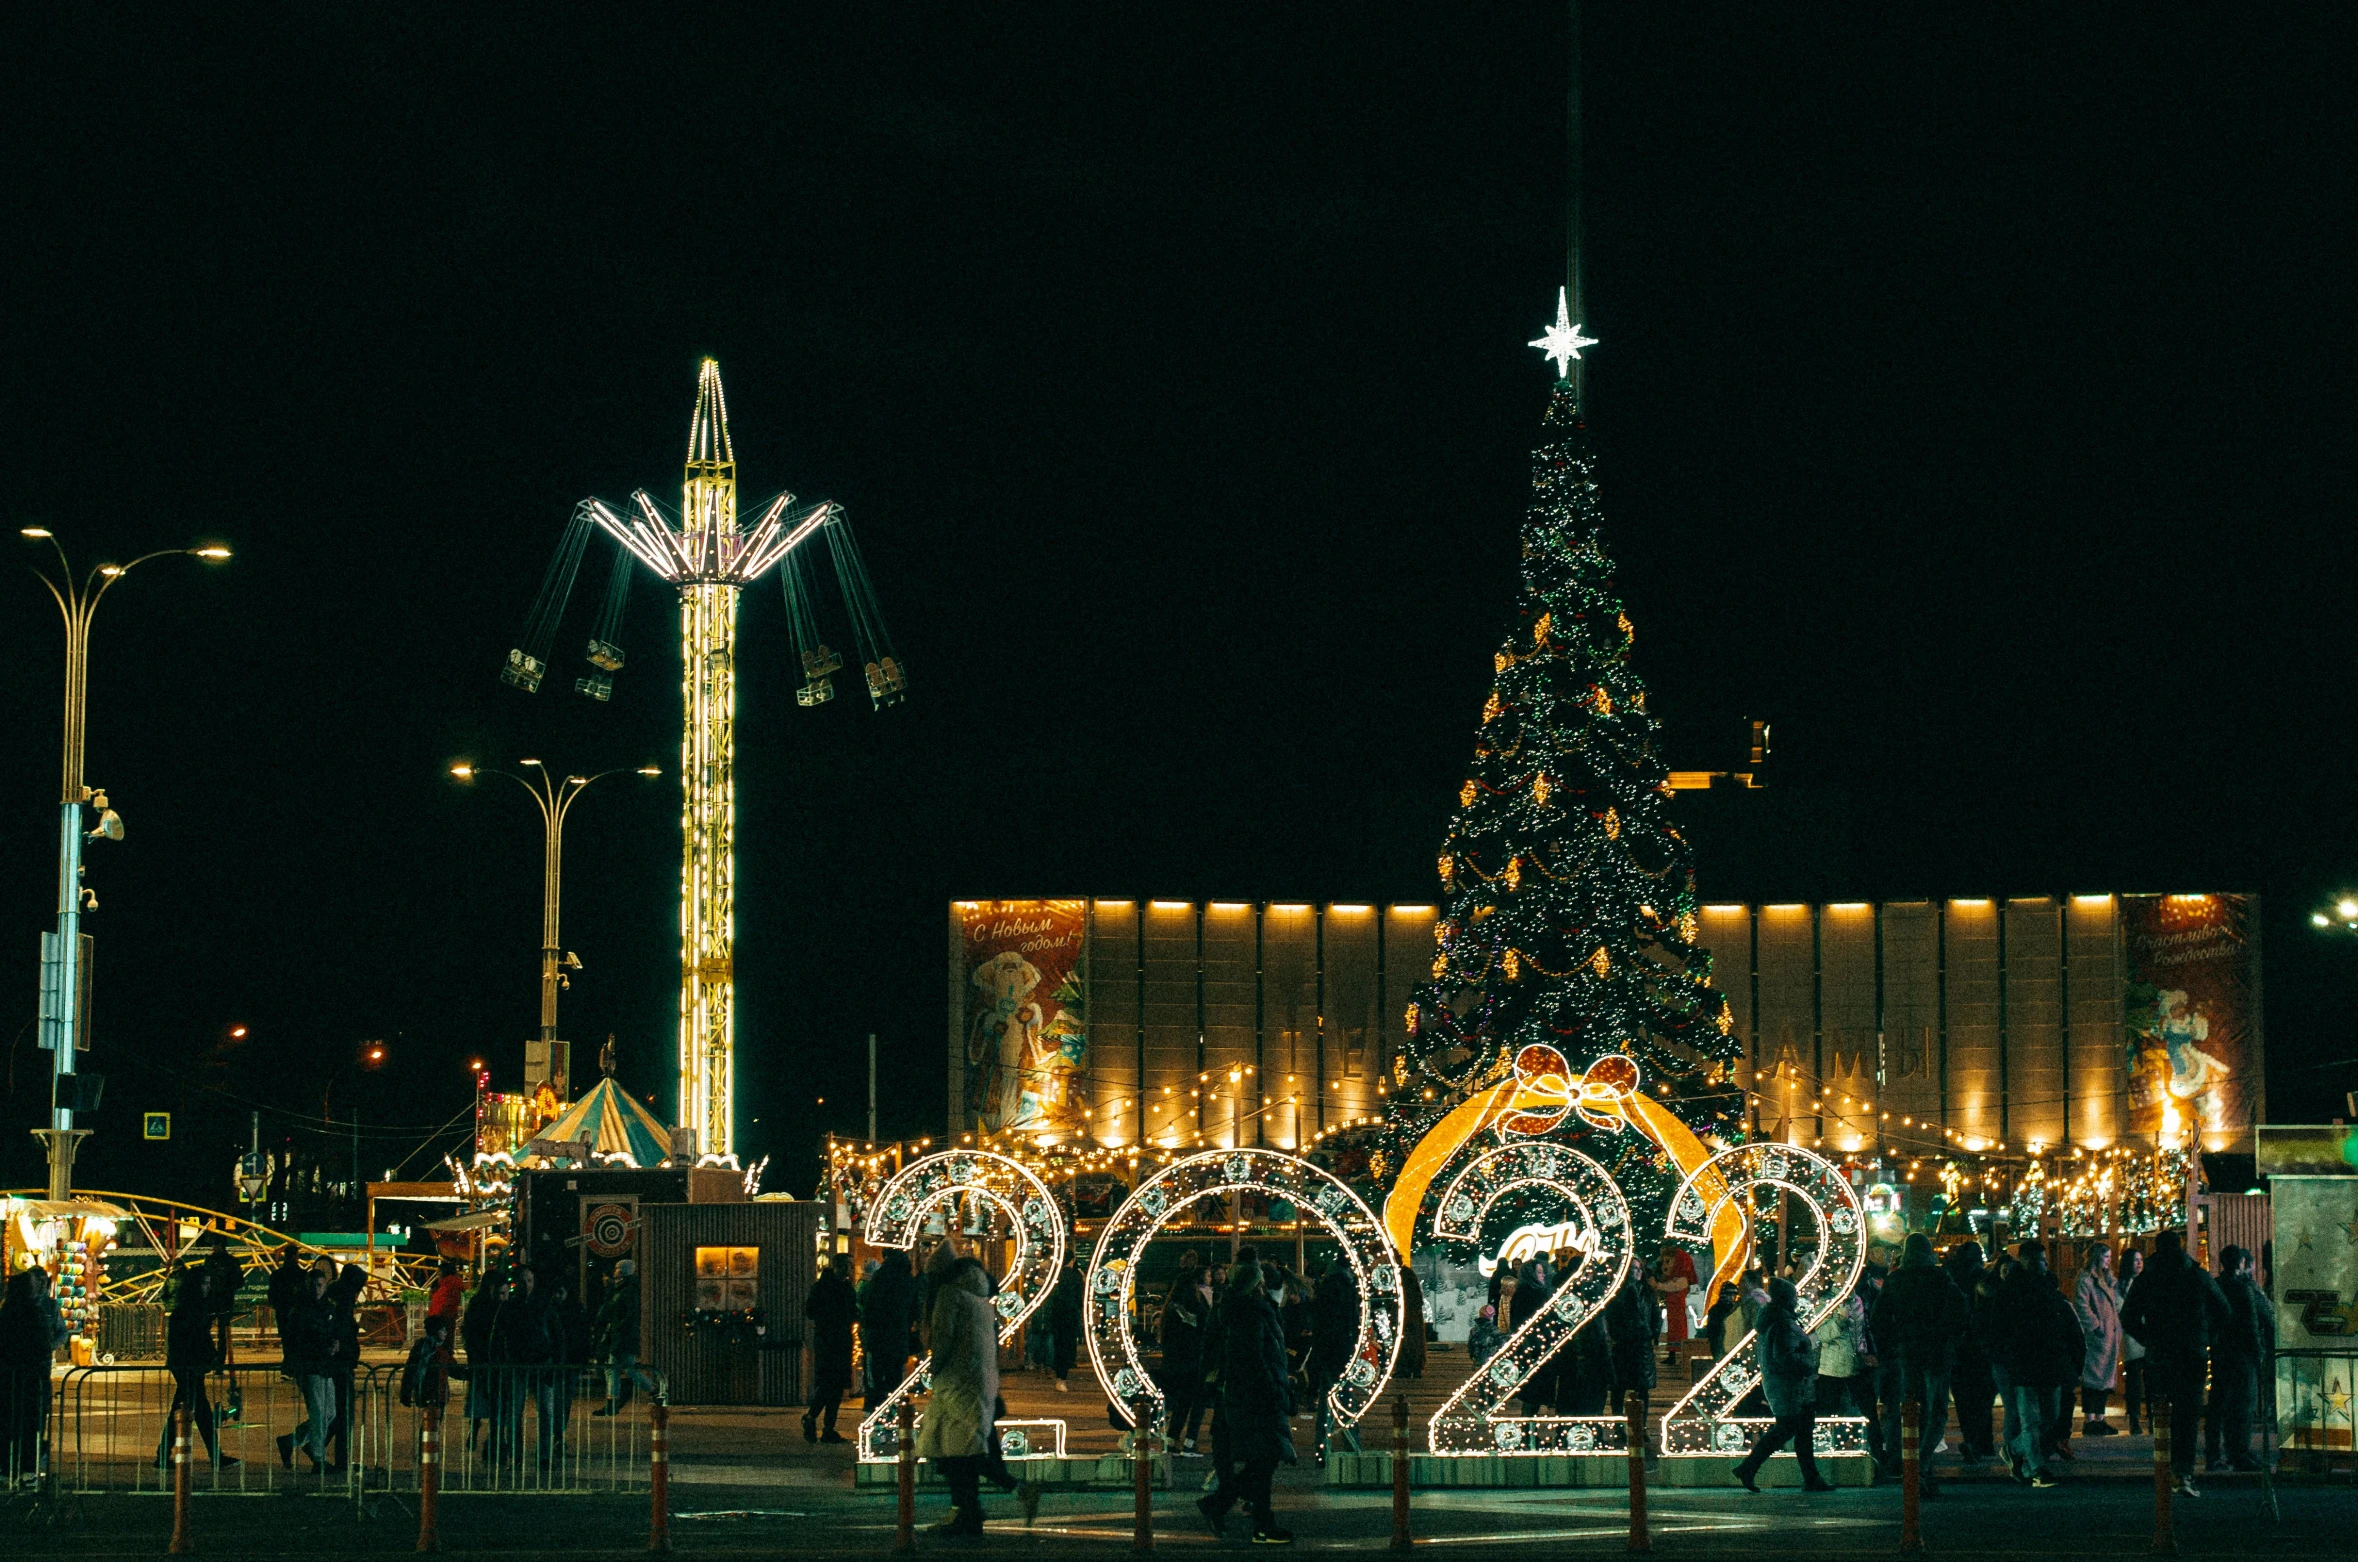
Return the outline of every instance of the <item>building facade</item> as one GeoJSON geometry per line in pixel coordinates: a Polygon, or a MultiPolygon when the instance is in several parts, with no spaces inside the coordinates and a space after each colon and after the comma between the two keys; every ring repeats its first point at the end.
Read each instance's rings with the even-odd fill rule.
{"type": "MultiPolygon", "coordinates": [[[[2211,1151],[2245,1148],[2264,1110],[2257,898],[2243,895],[2106,895],[1705,906],[1702,932],[1747,1050],[1740,1074],[1761,1132],[1847,1151],[1875,1148],[1888,1124],[1937,1129],[1967,1151],[2196,1142],[2211,1151]]],[[[952,902],[949,918],[949,1130],[1015,1132],[1108,1146],[1303,1148],[1324,1131],[1379,1114],[1411,989],[1430,972],[1435,906],[1076,898],[952,902]]]]}

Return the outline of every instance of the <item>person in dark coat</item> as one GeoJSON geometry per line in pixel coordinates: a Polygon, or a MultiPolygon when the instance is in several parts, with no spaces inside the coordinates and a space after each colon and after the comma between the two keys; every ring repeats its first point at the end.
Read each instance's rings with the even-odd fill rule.
{"type": "MultiPolygon", "coordinates": [[[[1551,1261],[1552,1255],[1542,1252],[1515,1275],[1515,1285],[1508,1302],[1509,1335],[1548,1306],[1562,1277],[1551,1261]]],[[[1540,1365],[1522,1385],[1520,1396],[1523,1415],[1534,1416],[1557,1403],[1557,1368],[1554,1358],[1540,1365]]]]}
{"type": "Polygon", "coordinates": [[[341,1338],[335,1311],[327,1299],[328,1277],[316,1269],[303,1276],[308,1295],[288,1295],[276,1318],[282,1345],[282,1374],[296,1384],[307,1414],[291,1433],[281,1435],[275,1440],[282,1466],[292,1470],[294,1453],[299,1447],[310,1460],[314,1473],[323,1473],[327,1466],[328,1439],[335,1415],[334,1381],[341,1338]]]}
{"type": "Polygon", "coordinates": [[[220,1454],[217,1444],[214,1417],[206,1390],[206,1377],[220,1362],[215,1332],[216,1312],[211,1296],[212,1270],[208,1267],[181,1266],[177,1294],[166,1328],[166,1367],[173,1380],[174,1394],[160,1433],[155,1463],[167,1469],[176,1416],[184,1404],[215,1468],[236,1466],[238,1459],[220,1454]]]}
{"type": "Polygon", "coordinates": [[[461,1313],[460,1336],[466,1353],[468,1389],[465,1410],[470,1423],[468,1433],[470,1451],[480,1438],[487,1453],[489,1446],[489,1426],[497,1411],[498,1375],[493,1369],[492,1334],[508,1283],[507,1271],[495,1266],[483,1274],[461,1313]]]}
{"type": "Polygon", "coordinates": [[[2222,1250],[2218,1284],[2226,1304],[2226,1318],[2212,1345],[2211,1383],[2204,1428],[2207,1471],[2260,1471],[2264,1464],[2250,1452],[2254,1413],[2263,1392],[2273,1393],[2276,1328],[2272,1303],[2254,1282],[2252,1255],[2237,1245],[2222,1250]]]}
{"type": "Polygon", "coordinates": [[[308,1304],[312,1295],[309,1273],[297,1248],[291,1244],[282,1250],[279,1261],[271,1270],[267,1284],[267,1298],[273,1321],[273,1327],[280,1340],[282,1360],[286,1349],[286,1319],[296,1309],[308,1304]]]}
{"type": "Polygon", "coordinates": [[[1804,1492],[1825,1492],[1835,1489],[1819,1475],[1814,1448],[1819,1348],[1800,1327],[1796,1285],[1780,1275],[1767,1281],[1768,1300],[1754,1321],[1753,1358],[1773,1420],[1733,1472],[1735,1480],[1749,1491],[1759,1491],[1754,1479],[1769,1458],[1790,1441],[1802,1474],[1804,1492]]]}
{"type": "Polygon", "coordinates": [[[2198,1496],[2193,1480],[2197,1425],[2210,1363],[2211,1339],[2228,1323],[2228,1305],[2220,1286],[2184,1252],[2181,1233],[2166,1230],[2157,1236],[2152,1258],[2130,1287],[2121,1309],[2122,1329],[2146,1348],[2146,1389],[2156,1421],[2166,1412],[2172,1431],[2172,1461],[2177,1492],[2198,1496]]]}
{"type": "Polygon", "coordinates": [[[553,1356],[547,1376],[547,1392],[542,1404],[544,1446],[553,1445],[556,1455],[562,1458],[573,1406],[578,1395],[582,1372],[594,1351],[594,1328],[587,1309],[572,1296],[570,1282],[562,1278],[550,1282],[546,1319],[553,1356]]]}
{"type": "Polygon", "coordinates": [[[332,1376],[335,1407],[334,1420],[329,1435],[335,1453],[329,1469],[338,1474],[346,1469],[351,1454],[354,1375],[359,1362],[360,1338],[357,1303],[365,1283],[365,1271],[350,1262],[338,1268],[323,1258],[320,1269],[335,1268],[323,1297],[333,1316],[336,1339],[335,1364],[332,1376]]]}
{"type": "Polygon", "coordinates": [[[1293,1403],[1282,1321],[1266,1294],[1261,1264],[1234,1264],[1221,1309],[1222,1339],[1221,1392],[1229,1455],[1236,1461],[1232,1479],[1224,1472],[1218,1488],[1200,1501],[1199,1510],[1216,1536],[1223,1535],[1227,1512],[1242,1501],[1253,1516],[1253,1537],[1256,1544],[1289,1544],[1293,1535],[1276,1523],[1271,1507],[1272,1480],[1278,1466],[1295,1460],[1290,1428],[1293,1403]]]}
{"type": "Polygon", "coordinates": [[[1713,1361],[1726,1355],[1730,1342],[1726,1336],[1729,1323],[1737,1320],[1741,1299],[1741,1288],[1735,1281],[1722,1282],[1719,1293],[1707,1309],[1705,1321],[1705,1340],[1713,1361]]]}
{"type": "Polygon", "coordinates": [[[2057,1484],[2048,1463],[2057,1436],[2068,1429],[2068,1392],[2079,1381],[2085,1356],[2085,1340],[2073,1306],[2062,1295],[2047,1264],[2044,1244],[2028,1239],[2016,1248],[2016,1263],[2001,1284],[1994,1304],[1988,1336],[1994,1365],[2004,1373],[2018,1428],[2012,1451],[2015,1478],[2042,1490],[2057,1484]]]}
{"type": "Polygon", "coordinates": [[[0,1475],[11,1481],[28,1480],[39,1473],[41,1439],[49,1408],[54,1354],[68,1339],[60,1308],[50,1294],[47,1271],[33,1266],[8,1278],[4,1300],[0,1298],[0,1475]]]}
{"type": "Polygon", "coordinates": [[[854,1331],[858,1302],[850,1280],[849,1255],[837,1255],[819,1276],[805,1301],[805,1315],[809,1322],[812,1371],[810,1395],[801,1424],[806,1442],[842,1443],[847,1440],[835,1430],[840,1403],[850,1390],[854,1331]]]}
{"type": "Polygon", "coordinates": [[[537,1401],[541,1407],[542,1459],[545,1463],[548,1427],[546,1386],[548,1370],[557,1360],[560,1348],[549,1327],[548,1294],[541,1289],[538,1272],[528,1265],[518,1269],[496,1313],[491,1334],[491,1354],[496,1378],[493,1457],[521,1459],[521,1438],[526,1403],[537,1401]]]}
{"type": "Polygon", "coordinates": [[[1069,1376],[1076,1362],[1083,1317],[1084,1288],[1078,1258],[1068,1258],[1065,1268],[1056,1281],[1049,1303],[1050,1323],[1053,1339],[1053,1365],[1056,1376],[1056,1390],[1061,1393],[1069,1392],[1069,1376]]]}
{"type": "Polygon", "coordinates": [[[1624,1282],[1607,1305],[1602,1323],[1610,1354],[1614,1401],[1607,1410],[1618,1413],[1630,1391],[1649,1396],[1657,1381],[1657,1342],[1661,1319],[1660,1294],[1644,1267],[1633,1264],[1624,1282]]]}
{"type": "Polygon", "coordinates": [[[1404,1313],[1401,1344],[1396,1371],[1409,1380],[1421,1379],[1428,1360],[1428,1324],[1422,1282],[1412,1264],[1403,1266],[1400,1272],[1404,1313]]]}
{"type": "MultiPolygon", "coordinates": [[[[1970,1306],[1945,1271],[1936,1264],[1929,1236],[1917,1232],[1906,1237],[1900,1266],[1886,1281],[1868,1319],[1877,1357],[1878,1384],[1884,1422],[1880,1442],[1886,1475],[1896,1475],[1905,1402],[1913,1398],[1922,1404],[1921,1435],[1926,1453],[1936,1445],[1947,1422],[1949,1393],[1958,1347],[1969,1334],[1970,1306]]],[[[1922,1460],[1924,1490],[1936,1490],[1928,1456],[1922,1460]]],[[[1983,1404],[1983,1426],[1987,1427],[1987,1405],[1983,1404]]]]}
{"type": "Polygon", "coordinates": [[[1971,1240],[1957,1244],[1949,1253],[1941,1268],[1964,1303],[1961,1326],[1955,1342],[1948,1388],[1959,1428],[1961,1463],[1970,1470],[1996,1451],[1991,1414],[1996,1390],[1988,1354],[1972,1329],[1973,1302],[1985,1265],[1981,1244],[1971,1240]]]}
{"type": "Polygon", "coordinates": [[[1235,1463],[1230,1451],[1221,1387],[1225,1369],[1226,1338],[1224,1305],[1228,1282],[1238,1267],[1258,1267],[1257,1247],[1247,1243],[1239,1248],[1231,1264],[1213,1266],[1213,1299],[1204,1326],[1200,1349],[1202,1395],[1210,1410],[1209,1438],[1212,1460],[1211,1482],[1214,1490],[1234,1487],[1236,1476],[1235,1463]]]}
{"type": "Polygon", "coordinates": [[[860,1344],[865,1363],[864,1403],[871,1411],[896,1389],[907,1372],[908,1346],[914,1300],[914,1281],[909,1255],[905,1250],[886,1249],[874,1273],[863,1284],[858,1294],[860,1344]]]}
{"type": "MultiPolygon", "coordinates": [[[[1592,1316],[1557,1352],[1550,1366],[1554,1377],[1548,1393],[1557,1414],[1575,1416],[1608,1415],[1614,1395],[1613,1353],[1604,1317],[1592,1316]]],[[[1571,1264],[1558,1270],[1558,1285],[1570,1274],[1571,1264]]]]}
{"type": "Polygon", "coordinates": [[[1179,1272],[1163,1304],[1158,1331],[1162,1361],[1162,1385],[1169,1403],[1168,1436],[1181,1452],[1196,1453],[1199,1427],[1205,1407],[1202,1345],[1215,1300],[1200,1254],[1191,1248],[1182,1254],[1179,1272]]]}
{"type": "Polygon", "coordinates": [[[1351,1361],[1359,1339],[1360,1303],[1355,1277],[1343,1259],[1329,1259],[1315,1282],[1316,1289],[1309,1305],[1312,1342],[1307,1357],[1306,1381],[1315,1416],[1318,1457],[1323,1464],[1330,1442],[1336,1440],[1350,1452],[1362,1451],[1356,1428],[1335,1419],[1328,1395],[1351,1361]]]}

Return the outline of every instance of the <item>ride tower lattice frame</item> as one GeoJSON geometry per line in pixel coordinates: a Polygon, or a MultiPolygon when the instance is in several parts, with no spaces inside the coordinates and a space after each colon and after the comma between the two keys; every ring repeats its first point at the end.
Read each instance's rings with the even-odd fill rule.
{"type": "Polygon", "coordinates": [[[634,493],[628,516],[598,499],[583,500],[583,511],[643,565],[679,589],[683,671],[681,949],[679,1021],[679,1125],[692,1131],[696,1154],[733,1154],[734,1016],[734,666],[739,593],[841,513],[832,501],[798,506],[790,493],[771,500],[749,531],[738,526],[736,471],[717,361],[703,360],[676,529],[644,490],[634,493]]]}

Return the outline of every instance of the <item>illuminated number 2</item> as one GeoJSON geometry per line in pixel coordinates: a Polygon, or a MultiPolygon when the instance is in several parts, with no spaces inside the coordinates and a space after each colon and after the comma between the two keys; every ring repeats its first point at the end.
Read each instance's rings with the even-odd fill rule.
{"type": "MultiPolygon", "coordinates": [[[[1850,1295],[1863,1267],[1865,1248],[1864,1218],[1857,1196],[1836,1165],[1792,1145],[1766,1143],[1739,1146],[1714,1155],[1686,1177],[1673,1201],[1664,1235],[1671,1240],[1708,1246],[1715,1216],[1729,1201],[1742,1198],[1748,1211],[1753,1190],[1773,1187],[1794,1195],[1812,1214],[1818,1238],[1804,1273],[1796,1281],[1800,1328],[1811,1331],[1850,1295]]],[[[1752,1353],[1753,1334],[1746,1331],[1664,1419],[1662,1452],[1687,1454],[1742,1452],[1769,1422],[1766,1417],[1733,1417],[1730,1412],[1760,1381],[1752,1353]]],[[[1820,1454],[1861,1452],[1867,1447],[1863,1417],[1818,1417],[1815,1450],[1820,1454]]]]}
{"type": "Polygon", "coordinates": [[[1530,1456],[1627,1449],[1627,1423],[1618,1417],[1515,1417],[1500,1413],[1514,1393],[1593,1320],[1622,1284],[1628,1272],[1633,1244],[1627,1203],[1603,1167],[1582,1152],[1554,1144],[1520,1141],[1489,1152],[1466,1164],[1441,1192],[1432,1231],[1437,1239],[1479,1242],[1484,1218],[1499,1199],[1519,1188],[1541,1188],[1566,1201],[1577,1231],[1571,1243],[1582,1255],[1577,1268],[1560,1281],[1546,1308],[1527,1319],[1431,1418],[1427,1434],[1432,1453],[1451,1455],[1501,1454],[1530,1456]]]}
{"type": "MultiPolygon", "coordinates": [[[[975,1198],[999,1210],[1014,1233],[1017,1250],[993,1303],[1000,1318],[999,1342],[1009,1342],[1049,1294],[1066,1261],[1067,1241],[1063,1216],[1045,1182],[1019,1163],[987,1151],[962,1150],[938,1153],[910,1163],[880,1189],[869,1209],[865,1237],[873,1246],[913,1249],[930,1213],[975,1198]]],[[[927,1354],[893,1392],[864,1416],[857,1437],[858,1458],[864,1462],[891,1461],[898,1453],[897,1417],[902,1403],[930,1383],[931,1356],[927,1354]]],[[[1063,1456],[1066,1422],[1000,1422],[1002,1448],[1008,1458],[1063,1456]],[[1034,1432],[1047,1434],[1050,1447],[1033,1446],[1034,1432]]]]}

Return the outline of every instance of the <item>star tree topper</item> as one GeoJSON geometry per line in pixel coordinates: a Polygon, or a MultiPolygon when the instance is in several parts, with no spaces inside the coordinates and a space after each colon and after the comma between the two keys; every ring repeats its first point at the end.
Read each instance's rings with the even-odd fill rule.
{"type": "Polygon", "coordinates": [[[1597,345],[1597,339],[1589,338],[1582,334],[1582,326],[1570,320],[1568,308],[1568,288],[1560,288],[1557,317],[1542,335],[1527,344],[1542,351],[1543,356],[1555,364],[1559,380],[1567,375],[1570,362],[1579,359],[1581,347],[1597,345]]]}

